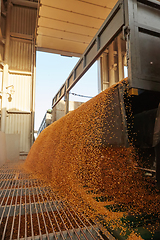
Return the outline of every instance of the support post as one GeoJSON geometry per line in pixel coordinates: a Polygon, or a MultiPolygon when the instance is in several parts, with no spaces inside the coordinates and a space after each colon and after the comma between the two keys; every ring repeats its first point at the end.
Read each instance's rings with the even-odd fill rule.
{"type": "Polygon", "coordinates": [[[121,81],[124,77],[124,66],[123,61],[122,50],[121,39],[121,35],[119,35],[117,39],[118,51],[118,67],[119,77],[119,81],[121,81]]]}
{"type": "Polygon", "coordinates": [[[114,62],[114,42],[112,42],[109,47],[109,87],[113,85],[114,83],[115,85],[115,77],[114,62]]]}
{"type": "Polygon", "coordinates": [[[10,37],[10,33],[11,15],[11,6],[12,8],[11,0],[8,0],[7,4],[7,8],[6,25],[6,38],[5,45],[4,62],[3,74],[2,85],[2,93],[3,91],[2,99],[2,103],[1,120],[1,131],[4,132],[5,132],[6,124],[6,118],[7,102],[7,98],[6,89],[8,82],[8,71],[9,55],[10,37]]]}
{"type": "Polygon", "coordinates": [[[35,109],[35,90],[36,74],[36,57],[35,42],[35,38],[32,44],[32,55],[33,59],[32,64],[32,89],[31,104],[31,146],[33,145],[34,141],[34,125],[35,109]]]}
{"type": "Polygon", "coordinates": [[[6,121],[6,116],[7,104],[7,100],[6,89],[8,81],[8,64],[5,64],[3,68],[2,83],[2,102],[1,117],[1,131],[5,133],[6,121]]]}
{"type": "Polygon", "coordinates": [[[108,56],[107,52],[104,52],[98,61],[98,88],[99,92],[103,91],[109,87],[109,76],[108,61],[108,56]]]}
{"type": "Polygon", "coordinates": [[[156,186],[159,191],[160,189],[160,144],[159,142],[155,148],[155,152],[156,162],[156,186]]]}
{"type": "Polygon", "coordinates": [[[102,64],[102,91],[103,91],[109,87],[108,71],[108,58],[107,53],[103,53],[102,64]]]}
{"type": "Polygon", "coordinates": [[[64,99],[65,103],[65,113],[66,115],[69,111],[69,92],[66,92],[65,97],[65,101],[64,99]]]}
{"type": "Polygon", "coordinates": [[[102,57],[100,57],[97,61],[97,66],[98,80],[98,92],[99,94],[102,90],[102,81],[101,80],[102,76],[101,71],[102,73],[101,66],[102,57]]]}
{"type": "Polygon", "coordinates": [[[2,9],[1,8],[2,2],[1,1],[3,0],[0,0],[0,40],[1,42],[3,37],[2,36],[1,25],[2,27],[1,20],[1,15],[2,9]]]}

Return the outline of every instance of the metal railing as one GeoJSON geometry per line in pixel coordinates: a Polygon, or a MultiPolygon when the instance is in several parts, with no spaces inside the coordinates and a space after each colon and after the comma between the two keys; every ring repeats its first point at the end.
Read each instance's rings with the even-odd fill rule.
{"type": "Polygon", "coordinates": [[[37,132],[37,137],[46,127],[46,120],[45,122],[46,118],[46,116],[47,112],[44,116],[40,126],[37,132]]]}
{"type": "Polygon", "coordinates": [[[37,132],[37,136],[49,125],[51,124],[51,117],[50,114],[51,116],[51,110],[48,110],[45,114],[42,121],[40,126],[37,132]],[[47,117],[50,116],[50,117],[50,118],[47,117]]]}

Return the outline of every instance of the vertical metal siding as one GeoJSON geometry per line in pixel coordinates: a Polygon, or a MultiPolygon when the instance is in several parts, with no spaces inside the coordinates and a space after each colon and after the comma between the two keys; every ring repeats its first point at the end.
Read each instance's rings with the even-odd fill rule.
{"type": "MultiPolygon", "coordinates": [[[[7,103],[7,112],[8,110],[6,121],[6,134],[20,134],[20,153],[24,154],[29,152],[31,144],[31,118],[32,116],[30,112],[31,111],[32,89],[32,75],[31,75],[33,60],[33,42],[34,32],[35,34],[36,14],[37,14],[36,9],[31,9],[27,7],[17,6],[13,5],[12,9],[11,20],[11,28],[10,32],[11,36],[10,38],[9,55],[9,72],[10,70],[7,86],[13,85],[15,92],[12,96],[12,101],[7,103]],[[16,73],[12,73],[12,69],[14,71],[19,71],[16,73]]],[[[22,156],[21,158],[26,158],[22,156]]]]}
{"type": "Polygon", "coordinates": [[[3,73],[4,72],[0,71],[0,91],[2,91],[2,77],[3,73]]]}
{"type": "MultiPolygon", "coordinates": [[[[2,91],[2,76],[3,72],[1,70],[0,72],[0,91],[2,91]]],[[[1,110],[1,105],[2,101],[1,103],[1,97],[0,100],[0,112],[1,110]]],[[[1,130],[1,125],[0,128],[1,130]]]]}
{"type": "Polygon", "coordinates": [[[28,35],[33,35],[35,30],[36,18],[36,13],[37,15],[36,9],[30,9],[26,7],[13,6],[12,13],[11,28],[11,32],[14,33],[18,33],[28,35]]]}
{"type": "Polygon", "coordinates": [[[12,96],[12,101],[7,103],[7,110],[10,111],[30,111],[31,103],[31,86],[32,78],[31,76],[14,74],[9,74],[8,82],[8,86],[9,86],[13,85],[14,87],[15,92],[14,93],[12,96]]]}
{"type": "Polygon", "coordinates": [[[27,71],[31,72],[32,56],[32,43],[24,41],[18,41],[14,39],[11,39],[10,42],[10,49],[9,64],[9,68],[13,70],[27,71]]]}
{"type": "Polygon", "coordinates": [[[6,17],[2,15],[1,18],[1,26],[2,34],[3,38],[5,38],[6,26],[6,17]]]}
{"type": "MultiPolygon", "coordinates": [[[[5,40],[5,27],[6,19],[2,14],[1,19],[1,26],[2,36],[5,40]]],[[[4,59],[4,44],[2,43],[0,43],[0,61],[3,61],[4,59]]]]}
{"type": "Polygon", "coordinates": [[[0,44],[0,61],[3,61],[4,59],[4,46],[1,42],[0,44]]]}
{"type": "Polygon", "coordinates": [[[20,134],[20,152],[28,153],[30,149],[30,140],[31,122],[31,114],[8,114],[6,121],[6,134],[20,134]]]}

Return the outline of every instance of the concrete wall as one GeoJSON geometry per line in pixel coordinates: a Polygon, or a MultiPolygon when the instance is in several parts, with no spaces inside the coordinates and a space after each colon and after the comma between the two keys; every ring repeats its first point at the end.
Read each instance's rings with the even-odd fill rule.
{"type": "Polygon", "coordinates": [[[7,156],[7,160],[12,161],[10,162],[15,162],[19,160],[20,144],[20,134],[6,134],[6,146],[7,156]]]}
{"type": "Polygon", "coordinates": [[[6,146],[6,140],[5,133],[4,133],[0,131],[0,167],[5,163],[7,159],[6,146]]]}
{"type": "MultiPolygon", "coordinates": [[[[52,111],[52,122],[56,121],[62,117],[65,116],[65,104],[64,100],[61,100],[54,108],[52,111]]],[[[74,110],[80,106],[82,103],[83,105],[83,102],[79,102],[71,101],[69,103],[69,112],[74,110]]]]}
{"type": "Polygon", "coordinates": [[[54,108],[52,111],[52,122],[53,122],[59,119],[65,115],[65,103],[62,99],[54,108]]]}
{"type": "Polygon", "coordinates": [[[71,101],[69,103],[69,112],[74,110],[78,108],[82,103],[83,105],[83,102],[79,102],[71,101]]]}
{"type": "Polygon", "coordinates": [[[19,160],[20,142],[20,134],[6,134],[0,131],[0,167],[8,161],[14,162],[19,160]]]}

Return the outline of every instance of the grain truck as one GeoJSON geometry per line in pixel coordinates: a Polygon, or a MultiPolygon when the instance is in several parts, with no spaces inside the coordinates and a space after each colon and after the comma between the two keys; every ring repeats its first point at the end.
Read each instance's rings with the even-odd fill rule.
{"type": "MultiPolygon", "coordinates": [[[[138,158],[138,168],[143,172],[144,176],[150,178],[151,185],[158,190],[160,189],[160,2],[155,0],[126,0],[122,1],[118,1],[108,17],[93,39],[67,79],[53,99],[52,104],[53,108],[62,97],[67,96],[72,88],[76,83],[97,59],[100,59],[101,90],[111,87],[114,88],[111,104],[115,106],[110,119],[107,116],[107,122],[113,120],[116,124],[116,128],[104,122],[103,144],[107,147],[128,147],[132,145],[136,150],[138,158]],[[125,61],[128,68],[128,79],[123,81],[125,61]],[[112,137],[108,133],[112,133],[112,137]]],[[[160,221],[158,212],[156,216],[146,216],[128,217],[128,223],[140,233],[143,239],[160,239],[160,232],[158,229],[154,236],[151,236],[144,223],[152,226],[160,221]]],[[[118,232],[111,233],[118,239],[127,239],[118,234],[118,232]]],[[[111,208],[116,210],[118,207],[111,206],[111,208]]],[[[109,106],[106,114],[111,110],[109,106]]]]}

